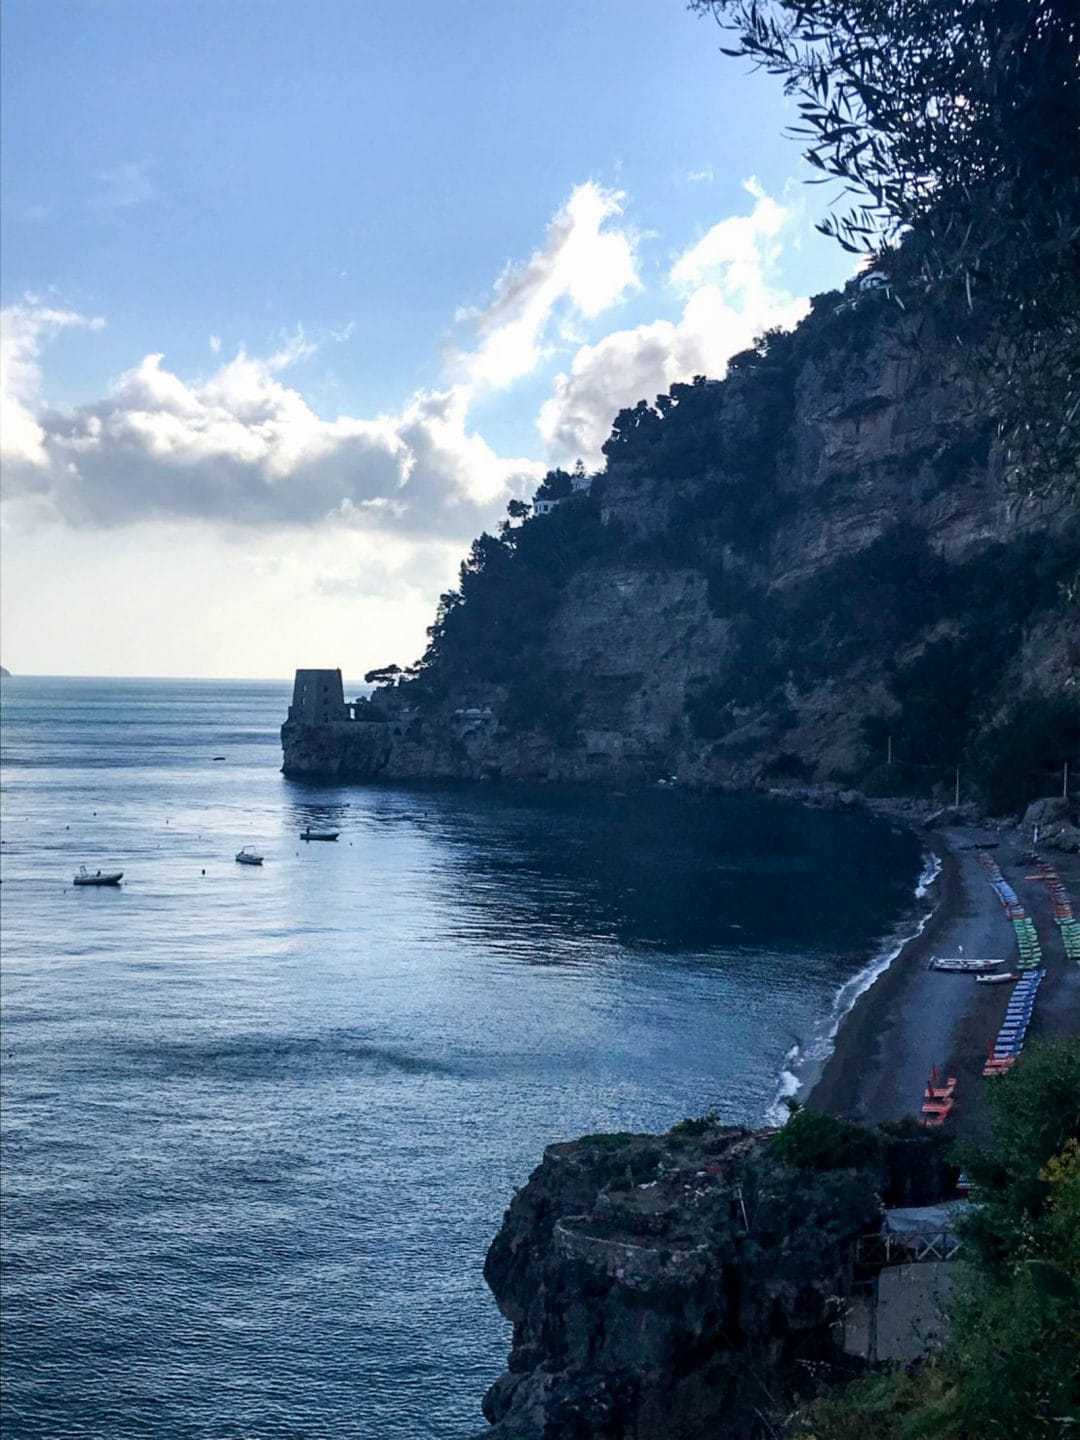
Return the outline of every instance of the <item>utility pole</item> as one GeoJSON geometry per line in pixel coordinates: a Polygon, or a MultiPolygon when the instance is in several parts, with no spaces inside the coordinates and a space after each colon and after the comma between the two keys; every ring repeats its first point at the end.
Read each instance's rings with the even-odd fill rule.
{"type": "Polygon", "coordinates": [[[1062,792],[1063,798],[1068,798],[1068,779],[1069,763],[1067,759],[1064,763],[1063,776],[1063,788],[1062,792]]]}
{"type": "Polygon", "coordinates": [[[891,767],[892,761],[892,737],[889,733],[887,740],[887,765],[891,767]]]}
{"type": "Polygon", "coordinates": [[[960,769],[957,765],[955,773],[955,790],[954,807],[958,809],[960,802],[960,769]]]}

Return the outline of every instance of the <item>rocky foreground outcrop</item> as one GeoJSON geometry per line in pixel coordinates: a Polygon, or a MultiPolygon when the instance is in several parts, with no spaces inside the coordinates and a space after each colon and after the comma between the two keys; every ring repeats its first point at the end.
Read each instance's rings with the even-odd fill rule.
{"type": "Polygon", "coordinates": [[[490,1440],[745,1440],[772,1434],[770,1416],[839,1362],[832,1329],[850,1279],[855,1238],[878,1227],[882,1193],[892,1185],[910,1201],[915,1184],[941,1186],[941,1173],[923,1152],[926,1138],[885,1143],[872,1137],[834,1169],[824,1153],[808,1168],[775,1143],[775,1131],[756,1133],[695,1120],[662,1135],[600,1135],[549,1147],[541,1164],[514,1199],[486,1260],[485,1276],[503,1313],[515,1326],[508,1368],[483,1399],[490,1440]],[[917,1166],[906,1153],[913,1144],[921,1152],[917,1166]]]}

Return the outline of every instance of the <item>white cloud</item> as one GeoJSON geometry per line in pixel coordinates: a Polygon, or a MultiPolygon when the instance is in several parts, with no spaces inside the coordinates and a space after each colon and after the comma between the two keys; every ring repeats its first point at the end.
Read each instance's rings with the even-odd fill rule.
{"type": "MultiPolygon", "coordinates": [[[[621,213],[622,195],[589,182],[576,187],[550,224],[545,242],[524,264],[505,268],[488,307],[459,314],[474,328],[475,344],[452,358],[457,380],[444,390],[417,391],[395,415],[323,419],[281,374],[316,350],[300,329],[270,356],[254,357],[243,350],[204,377],[183,377],[169,368],[162,353],[147,354],[94,403],[48,408],[39,403],[41,345],[65,325],[88,323],[73,313],[29,305],[12,307],[7,425],[9,513],[56,518],[74,525],[117,526],[170,516],[236,526],[312,525],[334,518],[354,526],[414,534],[452,534],[460,544],[493,519],[508,498],[532,488],[544,470],[535,460],[498,454],[468,420],[477,391],[503,388],[534,370],[555,336],[598,316],[638,286],[634,235],[612,223],[621,213]]],[[[148,188],[139,166],[123,166],[105,176],[111,205],[135,203],[148,188]]],[[[355,334],[352,321],[330,336],[342,344],[355,334]]],[[[215,358],[221,354],[221,336],[211,333],[208,347],[215,358]]]]}
{"type": "MultiPolygon", "coordinates": [[[[605,333],[607,312],[640,288],[636,235],[622,221],[622,195],[590,182],[573,190],[534,255],[504,271],[487,306],[457,316],[472,326],[471,340],[449,357],[446,383],[408,395],[387,414],[321,416],[296,370],[316,349],[300,329],[263,355],[223,353],[221,337],[212,332],[204,373],[182,373],[157,351],[142,356],[92,402],[64,407],[44,400],[40,358],[45,344],[70,329],[104,324],[66,308],[60,296],[28,297],[2,314],[3,448],[6,514],[18,525],[5,548],[4,621],[8,663],[14,669],[139,674],[152,652],[170,673],[285,674],[296,664],[343,664],[353,672],[419,653],[435,596],[451,582],[467,541],[497,519],[510,495],[527,495],[547,467],[530,458],[502,454],[478,428],[474,407],[497,404],[499,390],[534,372],[557,350],[567,357],[538,421],[552,461],[569,463],[580,454],[594,464],[618,409],[699,373],[722,375],[729,357],[771,325],[793,323],[806,307],[779,282],[780,249],[799,242],[795,213],[750,182],[746,213],[725,218],[672,258],[653,322],[605,333]],[[254,607],[264,621],[241,649],[219,615],[254,607]],[[90,594],[99,613],[93,641],[65,623],[90,594]]],[[[363,344],[362,319],[324,332],[326,342],[363,344]]]]}
{"type": "MultiPolygon", "coordinates": [[[[94,403],[51,409],[38,404],[40,345],[65,325],[85,323],[79,315],[27,305],[12,308],[8,497],[18,506],[74,524],[117,526],[172,515],[233,526],[311,525],[336,517],[351,524],[417,534],[451,533],[464,543],[482,524],[490,524],[506,499],[532,487],[544,468],[527,458],[500,456],[469,423],[469,409],[478,391],[502,388],[534,370],[557,334],[565,336],[580,322],[594,319],[638,286],[634,235],[612,223],[621,213],[622,195],[589,182],[576,187],[550,224],[545,242],[524,264],[504,270],[488,307],[458,315],[472,325],[476,343],[452,358],[457,380],[444,390],[416,392],[395,415],[322,419],[281,373],[311,356],[315,348],[299,329],[271,355],[255,358],[243,350],[202,378],[183,377],[169,368],[162,353],[147,354],[94,403]]],[[[101,177],[115,183],[112,203],[120,204],[121,181],[137,192],[141,169],[129,166],[101,177]]],[[[330,337],[344,343],[355,333],[351,322],[330,337]]],[[[210,353],[221,355],[221,336],[209,335],[210,353]]]]}
{"type": "Polygon", "coordinates": [[[268,358],[253,357],[242,351],[204,378],[187,381],[168,368],[161,354],[148,354],[95,403],[32,413],[29,405],[40,379],[37,358],[43,337],[82,319],[70,313],[17,307],[10,317],[9,365],[14,423],[3,430],[13,442],[5,478],[9,502],[30,501],[38,518],[45,512],[69,523],[112,527],[167,516],[238,526],[312,525],[330,519],[413,534],[451,533],[463,543],[513,495],[532,485],[542,469],[532,461],[499,456],[468,424],[468,392],[460,387],[416,394],[396,416],[320,418],[281,373],[311,355],[313,347],[299,330],[268,358]]]}
{"type": "Polygon", "coordinates": [[[471,321],[479,338],[474,349],[456,357],[467,384],[500,389],[533,372],[545,357],[553,325],[563,332],[582,319],[593,319],[641,286],[637,270],[636,239],[630,229],[608,226],[622,211],[623,192],[607,190],[591,181],[576,187],[549,226],[546,242],[523,265],[507,267],[497,283],[493,300],[485,309],[459,311],[458,319],[471,321]]]}
{"type": "MultiPolygon", "coordinates": [[[[206,522],[224,530],[312,527],[328,522],[385,536],[440,537],[459,546],[496,518],[509,496],[528,493],[544,467],[530,458],[500,454],[469,420],[474,401],[533,371],[545,353],[640,287],[634,234],[618,225],[623,196],[591,182],[576,187],[549,226],[545,241],[524,264],[504,270],[488,307],[460,315],[475,327],[476,344],[452,357],[457,378],[442,389],[417,391],[394,414],[320,416],[285,372],[311,357],[316,348],[299,329],[265,357],[241,351],[225,360],[216,333],[209,340],[213,369],[201,376],[179,375],[160,353],[150,353],[120,376],[100,399],[69,408],[41,403],[41,346],[67,327],[103,323],[28,300],[4,312],[3,378],[5,409],[3,437],[9,512],[100,528],[167,519],[206,522]]],[[[700,373],[722,375],[729,357],[769,326],[793,323],[806,308],[777,283],[776,266],[793,214],[750,181],[750,213],[724,218],[673,260],[667,277],[677,316],[613,332],[577,348],[538,419],[551,459],[564,464],[580,455],[595,463],[617,410],[700,373]]],[[[351,325],[330,336],[341,341],[353,334],[351,325]]]]}
{"type": "Polygon", "coordinates": [[[789,216],[788,210],[765,194],[756,180],[752,178],[743,185],[756,202],[750,215],[728,217],[712,226],[702,238],[678,257],[670,272],[670,280],[677,287],[688,292],[707,282],[719,283],[730,292],[743,292],[750,295],[763,289],[766,271],[779,256],[778,236],[789,216]]]}
{"type": "Polygon", "coordinates": [[[794,325],[807,311],[807,301],[793,298],[775,279],[784,230],[793,222],[792,210],[769,198],[753,179],[744,186],[755,202],[749,215],[726,217],[675,259],[669,274],[670,285],[681,301],[682,313],[677,321],[659,320],[608,335],[595,344],[579,347],[567,372],[555,376],[553,395],[541,406],[537,425],[553,462],[565,464],[580,456],[590,465],[599,464],[601,447],[619,409],[668,390],[674,382],[690,380],[696,373],[722,377],[729,359],[769,327],[794,325]]]}
{"type": "Polygon", "coordinates": [[[80,327],[99,329],[105,323],[99,318],[89,318],[73,311],[42,306],[35,297],[27,297],[26,302],[5,307],[0,313],[0,459],[4,464],[42,466],[47,463],[45,432],[35,418],[41,383],[40,353],[48,340],[65,328],[80,327]]]}

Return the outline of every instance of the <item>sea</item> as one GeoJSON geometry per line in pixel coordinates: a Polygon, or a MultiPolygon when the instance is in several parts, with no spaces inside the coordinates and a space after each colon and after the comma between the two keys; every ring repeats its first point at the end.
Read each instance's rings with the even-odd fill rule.
{"type": "Polygon", "coordinates": [[[0,685],[2,838],[0,849],[3,1375],[0,1421],[5,1440],[315,1440],[461,1440],[484,1430],[479,1398],[504,1367],[510,1334],[481,1278],[484,1255],[509,1202],[551,1142],[608,1130],[657,1130],[709,1111],[732,1123],[773,1123],[827,1054],[840,1017],[919,920],[914,896],[923,861],[914,837],[866,814],[827,813],[760,798],[698,796],[669,787],[621,792],[503,785],[306,783],[282,777],[279,729],[290,696],[288,683],[13,678],[0,685]],[[124,871],[120,889],[73,888],[78,865],[124,871]],[[341,831],[335,843],[302,843],[307,824],[341,831]],[[261,869],[234,862],[243,844],[265,854],[261,869]]]}

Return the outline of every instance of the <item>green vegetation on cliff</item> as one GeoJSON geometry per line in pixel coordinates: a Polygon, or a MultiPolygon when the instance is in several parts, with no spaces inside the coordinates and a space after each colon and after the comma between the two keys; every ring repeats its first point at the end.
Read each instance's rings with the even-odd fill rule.
{"type": "Polygon", "coordinates": [[[1031,1048],[1010,1074],[994,1082],[991,1099],[995,1120],[992,1145],[965,1160],[975,1182],[976,1208],[964,1227],[967,1252],[973,1263],[973,1285],[954,1307],[951,1338],[943,1350],[918,1367],[890,1371],[854,1382],[805,1409],[786,1432],[802,1440],[916,1440],[982,1440],[1064,1436],[1080,1423],[1080,1041],[1074,1039],[1031,1048]]]}
{"type": "MultiPolygon", "coordinates": [[[[605,660],[585,670],[553,644],[553,629],[581,622],[574,583],[587,579],[594,595],[629,575],[701,575],[712,615],[726,626],[725,647],[693,661],[667,738],[666,768],[680,771],[694,752],[718,769],[749,756],[761,775],[838,779],[816,736],[787,738],[826,693],[858,693],[854,725],[841,762],[843,779],[876,792],[927,794],[952,787],[955,766],[995,811],[1015,809],[1047,790],[1065,762],[1080,759],[1080,708],[1066,677],[1080,672],[1080,642],[1068,588],[1080,564],[1080,525],[1059,513],[1026,529],[996,522],[998,534],[986,534],[994,503],[986,436],[946,412],[917,451],[854,462],[853,469],[817,474],[810,489],[799,477],[801,428],[795,397],[811,376],[832,387],[831,372],[864,342],[877,360],[903,320],[900,311],[875,297],[843,315],[822,299],[796,333],[770,335],[734,361],[727,381],[673,385],[669,393],[619,412],[590,493],[572,492],[568,473],[551,471],[538,496],[559,502],[543,515],[514,500],[497,535],[482,534],[461,567],[459,587],[442,595],[426,653],[407,684],[408,698],[423,710],[495,699],[504,733],[538,733],[560,748],[578,744],[585,712],[601,727],[620,728],[616,701],[604,709],[605,660]],[[867,541],[785,576],[785,553],[808,527],[824,532],[837,523],[867,526],[867,541]],[[934,514],[954,491],[988,507],[958,555],[943,548],[933,532],[934,514]],[[1047,678],[1026,673],[1022,647],[1042,629],[1078,653],[1047,678]]],[[[665,657],[645,653],[639,676],[610,682],[615,697],[653,683],[649,670],[665,657]]],[[[849,399],[840,419],[858,434],[881,407],[849,399]]],[[[675,632],[668,657],[698,654],[694,638],[675,632]]]]}
{"type": "Polygon", "coordinates": [[[959,0],[947,5],[915,0],[690,0],[692,9],[713,15],[730,42],[726,54],[743,56],[783,80],[785,92],[798,98],[799,124],[793,130],[814,168],[840,182],[841,203],[855,207],[828,217],[819,228],[857,255],[877,250],[879,262],[905,295],[918,286],[937,321],[951,334],[973,380],[972,407],[995,428],[1007,474],[1021,486],[1075,496],[1080,486],[1080,408],[1077,403],[1077,356],[1080,345],[1080,170],[1077,164],[1077,116],[1080,112],[1080,23],[1073,0],[959,0]]]}
{"type": "MultiPolygon", "coordinates": [[[[585,493],[567,499],[541,520],[516,525],[504,521],[497,536],[480,535],[460,569],[459,588],[443,593],[410,696],[426,707],[455,694],[468,695],[492,686],[506,687],[501,722],[512,731],[540,726],[558,743],[573,742],[578,701],[566,677],[554,671],[543,653],[549,629],[570,578],[584,565],[597,563],[616,549],[617,535],[601,526],[597,501],[585,493]]],[[[547,489],[557,488],[561,472],[550,472],[547,489]]],[[[522,518],[523,507],[511,501],[510,518],[522,518]]]]}

